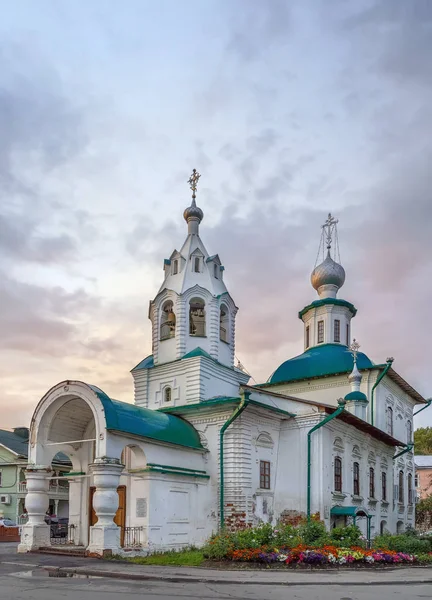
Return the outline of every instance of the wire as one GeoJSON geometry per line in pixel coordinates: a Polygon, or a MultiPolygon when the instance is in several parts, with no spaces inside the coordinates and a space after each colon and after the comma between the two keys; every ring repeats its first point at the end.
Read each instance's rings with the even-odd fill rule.
{"type": "Polygon", "coordinates": [[[241,369],[242,370],[251,377],[252,381],[253,380],[256,384],[257,382],[253,376],[251,374],[244,366],[243,364],[237,356],[235,354],[235,359],[237,360],[239,365],[240,365],[241,369]]]}

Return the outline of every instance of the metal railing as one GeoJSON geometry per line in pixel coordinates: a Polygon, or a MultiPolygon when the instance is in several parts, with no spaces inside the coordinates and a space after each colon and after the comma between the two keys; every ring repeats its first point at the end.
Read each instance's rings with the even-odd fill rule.
{"type": "Polygon", "coordinates": [[[141,527],[122,527],[123,548],[141,548],[143,544],[144,529],[141,525],[141,527]]]}
{"type": "Polygon", "coordinates": [[[51,545],[72,545],[76,544],[76,541],[78,532],[78,528],[75,524],[68,525],[64,524],[50,524],[50,531],[51,545]]]}
{"type": "Polygon", "coordinates": [[[27,491],[27,487],[26,482],[20,482],[19,484],[19,488],[18,488],[20,493],[26,493],[27,491]]]}
{"type": "MultiPolygon", "coordinates": [[[[57,494],[61,495],[68,496],[69,492],[69,486],[51,482],[49,485],[49,493],[53,494],[57,494]]],[[[18,488],[19,493],[27,493],[27,486],[26,482],[20,482],[18,488]]]]}

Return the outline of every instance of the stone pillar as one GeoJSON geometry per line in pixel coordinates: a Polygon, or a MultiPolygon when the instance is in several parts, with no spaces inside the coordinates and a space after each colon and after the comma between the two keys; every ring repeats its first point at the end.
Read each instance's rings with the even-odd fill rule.
{"type": "Polygon", "coordinates": [[[49,485],[51,474],[51,467],[35,466],[31,466],[26,469],[27,492],[25,499],[25,506],[28,516],[28,523],[22,527],[21,541],[18,547],[18,552],[27,552],[37,550],[41,547],[50,546],[50,527],[45,522],[46,512],[49,506],[49,485]]]}
{"type": "Polygon", "coordinates": [[[54,511],[57,518],[58,518],[59,514],[58,516],[59,501],[60,500],[56,499],[54,501],[55,508],[54,511]]]}
{"type": "Polygon", "coordinates": [[[93,497],[93,505],[97,518],[97,523],[90,528],[90,543],[87,549],[87,555],[105,556],[119,551],[120,547],[120,528],[113,522],[119,505],[119,500],[117,489],[119,485],[121,472],[123,471],[124,465],[117,459],[105,458],[96,459],[94,463],[90,465],[96,490],[93,497]]]}

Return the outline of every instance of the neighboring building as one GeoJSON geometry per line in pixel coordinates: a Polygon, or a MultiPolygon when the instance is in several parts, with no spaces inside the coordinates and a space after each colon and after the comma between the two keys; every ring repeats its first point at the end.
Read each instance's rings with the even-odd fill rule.
{"type": "Polygon", "coordinates": [[[432,455],[417,455],[414,457],[415,467],[415,486],[418,499],[424,499],[432,494],[432,455]]]}
{"type": "Polygon", "coordinates": [[[318,513],[329,528],[352,521],[359,524],[367,536],[386,530],[397,532],[414,523],[412,431],[413,407],[426,402],[392,367],[393,359],[375,365],[351,340],[351,321],[357,312],[354,305],[336,296],[346,277],[343,267],[331,255],[336,223],[330,216],[324,225],[322,242],[327,246],[327,257],[313,270],[312,283],[320,297],[299,312],[305,328],[305,352],[279,366],[265,385],[248,386],[249,376],[234,364],[236,306],[224,283],[224,268],[218,255],[209,255],[198,234],[203,213],[194,200],[198,175],[195,170],[191,178],[192,204],[183,213],[189,229],[185,244],[164,261],[164,282],[148,308],[152,327],[152,354],[132,368],[135,392],[134,404],[114,400],[94,385],[68,380],[57,384],[43,396],[32,417],[29,463],[27,471],[29,525],[24,526],[20,551],[25,552],[51,543],[42,517],[48,504],[52,457],[61,449],[72,462],[69,521],[74,528],[73,542],[95,555],[121,551],[121,547],[141,545],[145,551],[202,544],[217,528],[235,523],[286,520],[318,513]]]}
{"type": "MultiPolygon", "coordinates": [[[[25,474],[28,462],[29,429],[25,427],[17,427],[12,431],[0,430],[0,516],[11,519],[17,523],[23,523],[27,521],[24,512],[24,502],[27,491],[25,474]]],[[[53,479],[49,485],[49,495],[48,510],[50,515],[63,516],[67,517],[69,511],[68,506],[69,498],[68,481],[53,479]]],[[[70,470],[70,464],[66,456],[59,455],[52,464],[53,472],[53,477],[62,475],[70,470]]]]}

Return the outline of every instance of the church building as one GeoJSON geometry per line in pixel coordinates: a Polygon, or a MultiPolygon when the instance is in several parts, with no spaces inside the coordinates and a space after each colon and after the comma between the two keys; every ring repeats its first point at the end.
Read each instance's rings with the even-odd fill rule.
{"type": "Polygon", "coordinates": [[[346,276],[337,252],[336,220],[329,216],[322,228],[323,261],[312,271],[311,283],[319,296],[298,313],[304,327],[304,348],[301,354],[280,364],[264,384],[249,386],[249,375],[235,361],[236,305],[224,282],[224,267],[218,254],[209,255],[199,235],[204,212],[195,204],[199,174],[194,170],[189,182],[193,200],[184,213],[188,231],[184,244],[163,261],[164,281],[148,308],[152,327],[152,354],[133,367],[134,403],[115,400],[92,383],[70,380],[59,382],[43,396],[36,408],[30,424],[29,461],[26,471],[26,508],[29,518],[22,530],[20,553],[51,546],[50,528],[44,520],[49,503],[50,484],[69,481],[69,510],[68,533],[64,541],[90,556],[172,549],[201,544],[219,528],[319,515],[328,528],[351,522],[358,524],[368,537],[387,530],[393,533],[414,525],[413,408],[426,400],[394,370],[392,358],[376,363],[361,351],[351,332],[356,306],[338,296],[346,276]],[[65,475],[54,472],[51,462],[60,451],[69,458],[73,468],[65,475]]]}

